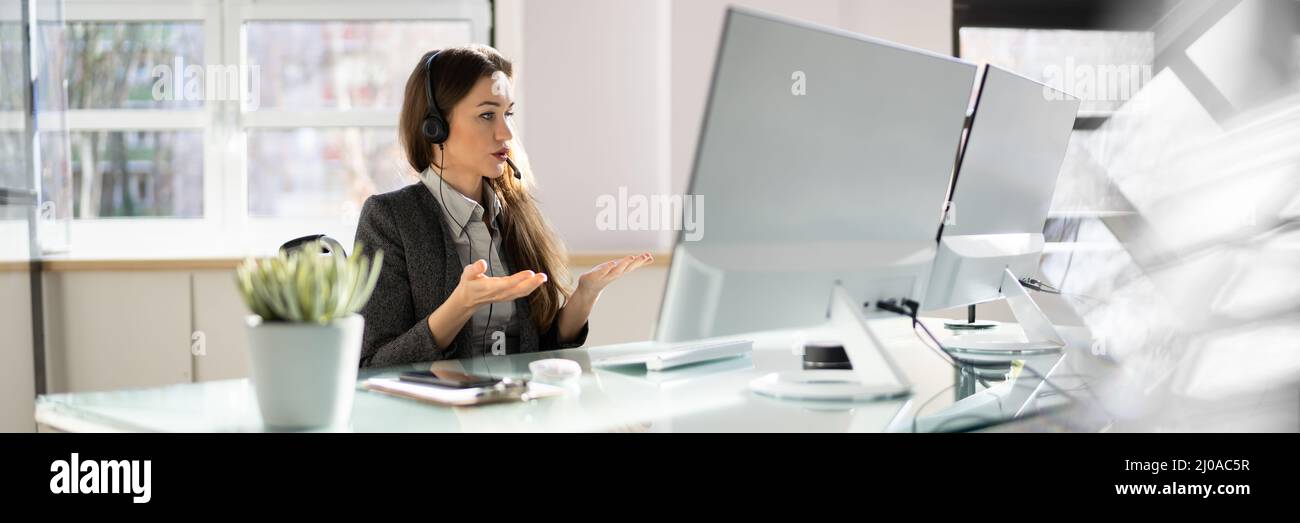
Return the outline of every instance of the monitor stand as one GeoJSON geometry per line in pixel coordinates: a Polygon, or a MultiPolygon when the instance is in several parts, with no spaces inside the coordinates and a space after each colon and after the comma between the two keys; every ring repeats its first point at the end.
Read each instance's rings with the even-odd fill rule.
{"type": "Polygon", "coordinates": [[[975,365],[995,365],[1023,359],[1027,357],[1061,353],[1065,345],[1064,339],[1029,295],[1027,289],[1021,285],[1018,278],[1008,269],[1004,269],[1001,292],[1024,333],[1023,337],[997,333],[978,333],[958,335],[945,340],[944,347],[954,358],[962,362],[975,365]]]}
{"type": "Polygon", "coordinates": [[[967,320],[952,319],[944,322],[944,328],[953,331],[987,330],[998,326],[999,322],[987,320],[976,320],[976,305],[972,304],[968,306],[967,320]]]}
{"type": "MultiPolygon", "coordinates": [[[[834,369],[786,371],[767,374],[750,382],[750,389],[757,393],[780,399],[811,400],[870,401],[900,398],[911,394],[911,386],[905,375],[888,354],[870,325],[862,303],[855,301],[844,288],[837,284],[832,290],[829,312],[830,323],[840,338],[852,364],[853,370],[834,369]]],[[[888,317],[897,317],[891,313],[888,317]]]]}

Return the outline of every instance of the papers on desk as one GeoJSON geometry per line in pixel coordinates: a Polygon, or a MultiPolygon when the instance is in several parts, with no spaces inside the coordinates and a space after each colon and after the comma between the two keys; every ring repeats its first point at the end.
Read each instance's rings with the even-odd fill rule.
{"type": "Polygon", "coordinates": [[[528,382],[526,391],[521,394],[499,394],[490,387],[470,388],[460,389],[400,381],[394,378],[371,378],[365,382],[364,387],[369,390],[444,406],[466,406],[509,401],[522,401],[559,395],[565,392],[563,388],[535,382],[528,382]]]}

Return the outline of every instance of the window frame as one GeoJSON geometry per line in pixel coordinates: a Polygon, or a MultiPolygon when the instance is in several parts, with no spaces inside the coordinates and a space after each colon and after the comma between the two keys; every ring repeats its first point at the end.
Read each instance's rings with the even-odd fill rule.
{"type": "MultiPolygon", "coordinates": [[[[356,216],[342,216],[338,221],[327,218],[254,218],[249,215],[247,132],[260,129],[396,128],[399,110],[354,109],[348,110],[261,110],[245,112],[237,100],[205,100],[201,109],[118,109],[70,110],[64,115],[45,113],[53,118],[66,117],[68,131],[128,130],[139,131],[196,130],[203,132],[203,212],[200,218],[160,217],[72,218],[70,245],[73,256],[140,257],[239,255],[271,252],[286,240],[309,233],[325,233],[346,242],[354,236],[356,216]]],[[[470,24],[471,41],[490,44],[493,24],[491,0],[370,0],[366,2],[343,0],[63,0],[66,22],[201,22],[203,26],[203,54],[205,63],[245,66],[244,22],[258,21],[464,21],[470,24]]]]}

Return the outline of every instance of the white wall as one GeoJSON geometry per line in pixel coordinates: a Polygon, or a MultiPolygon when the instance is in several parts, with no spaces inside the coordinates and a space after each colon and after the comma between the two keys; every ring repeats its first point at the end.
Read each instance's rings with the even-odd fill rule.
{"type": "Polygon", "coordinates": [[[668,2],[664,0],[621,1],[593,0],[522,1],[522,14],[514,14],[522,19],[521,55],[509,57],[522,65],[517,90],[522,92],[519,114],[522,139],[540,183],[538,194],[544,210],[573,251],[602,251],[652,249],[663,244],[666,233],[655,231],[600,231],[596,229],[597,199],[601,194],[617,194],[621,185],[631,193],[649,194],[667,192],[665,174],[668,170],[668,2]]]}

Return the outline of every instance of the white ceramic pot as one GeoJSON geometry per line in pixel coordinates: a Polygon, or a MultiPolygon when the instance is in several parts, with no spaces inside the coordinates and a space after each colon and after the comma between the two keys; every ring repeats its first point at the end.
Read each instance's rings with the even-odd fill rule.
{"type": "Polygon", "coordinates": [[[359,314],[351,314],[325,325],[293,322],[264,322],[259,316],[251,315],[247,318],[247,332],[253,382],[264,424],[271,429],[292,430],[345,427],[349,421],[355,389],[364,320],[359,314]]]}

